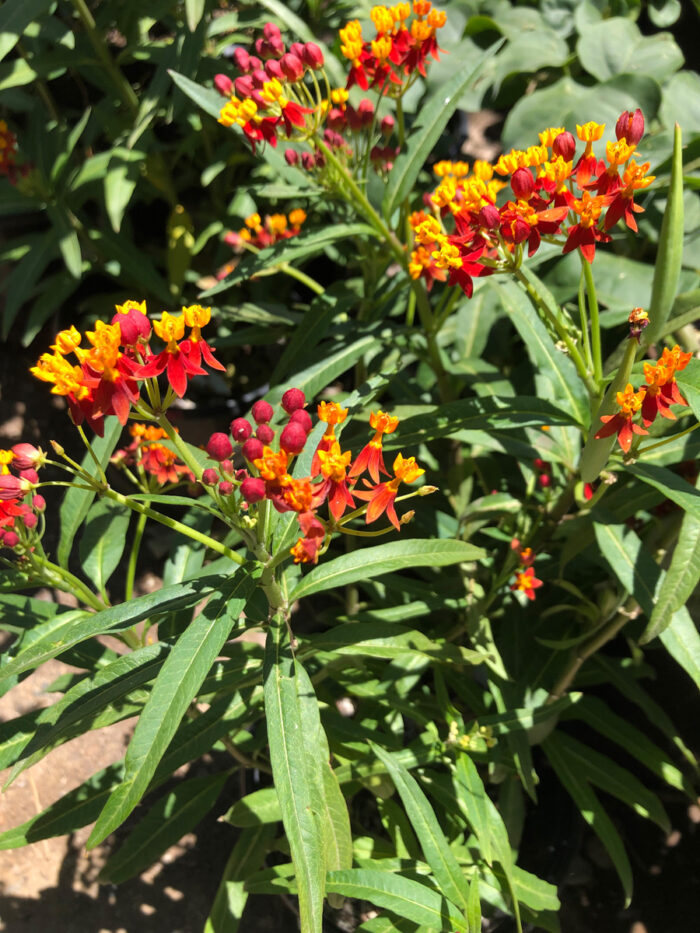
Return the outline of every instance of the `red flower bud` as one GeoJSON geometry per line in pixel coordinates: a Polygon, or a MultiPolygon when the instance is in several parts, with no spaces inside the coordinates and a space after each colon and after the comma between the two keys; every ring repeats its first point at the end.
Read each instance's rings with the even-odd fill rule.
{"type": "Polygon", "coordinates": [[[550,486],[552,481],[551,477],[547,473],[543,473],[538,476],[538,481],[541,487],[546,488],[550,486]]]}
{"type": "Polygon", "coordinates": [[[303,168],[309,171],[315,167],[315,159],[313,154],[309,152],[303,152],[301,159],[303,168]]]}
{"type": "Polygon", "coordinates": [[[235,473],[235,478],[238,482],[242,482],[245,479],[250,475],[247,469],[241,468],[243,469],[238,469],[235,473]]]}
{"type": "Polygon", "coordinates": [[[29,443],[23,442],[12,446],[13,459],[11,463],[12,469],[21,471],[31,468],[39,469],[45,463],[47,458],[45,453],[40,449],[29,443]]]}
{"type": "Polygon", "coordinates": [[[537,470],[547,471],[549,468],[549,464],[541,458],[535,458],[533,461],[533,465],[537,470]]]}
{"type": "Polygon", "coordinates": [[[281,38],[281,32],[279,28],[275,23],[271,22],[267,22],[263,28],[263,36],[269,41],[275,38],[281,38]]]}
{"type": "Polygon", "coordinates": [[[289,421],[291,422],[299,423],[307,434],[311,431],[312,425],[312,419],[308,412],[300,408],[293,412],[289,421]]]}
{"type": "Polygon", "coordinates": [[[381,122],[381,131],[384,136],[389,137],[392,133],[395,126],[395,121],[392,115],[386,115],[381,122]]]}
{"type": "Polygon", "coordinates": [[[534,192],[535,185],[532,173],[526,168],[518,168],[513,174],[511,178],[511,186],[514,193],[518,199],[527,200],[531,197],[534,192]]]}
{"type": "Polygon", "coordinates": [[[319,46],[312,42],[308,42],[304,45],[302,56],[304,63],[314,70],[323,67],[324,61],[324,56],[319,46]]]}
{"type": "Polygon", "coordinates": [[[296,56],[302,60],[304,52],[304,47],[303,43],[296,42],[291,45],[289,50],[291,54],[296,56]]]}
{"type": "Polygon", "coordinates": [[[285,53],[280,60],[281,70],[288,79],[293,82],[299,81],[303,76],[305,68],[301,59],[292,53],[285,53]]]}
{"type": "Polygon", "coordinates": [[[252,74],[252,79],[254,87],[260,90],[269,79],[267,73],[262,67],[255,70],[252,74]]]}
{"type": "Polygon", "coordinates": [[[255,56],[250,56],[249,61],[249,71],[253,72],[257,70],[261,70],[263,64],[261,60],[255,56]]]}
{"type": "Polygon", "coordinates": [[[20,478],[32,484],[36,484],[39,482],[39,478],[38,474],[36,470],[30,467],[19,472],[20,478]]]}
{"type": "Polygon", "coordinates": [[[262,457],[264,444],[257,438],[251,438],[242,445],[242,453],[246,460],[251,462],[262,457]]]}
{"type": "Polygon", "coordinates": [[[234,84],[234,89],[239,98],[248,98],[252,96],[255,90],[254,86],[253,79],[250,75],[246,75],[236,78],[234,84]]]}
{"type": "Polygon", "coordinates": [[[285,80],[285,75],[280,64],[280,62],[274,59],[270,59],[265,64],[264,69],[270,78],[275,78],[281,81],[285,80]]]}
{"type": "Polygon", "coordinates": [[[290,388],[282,395],[282,406],[285,412],[291,415],[292,414],[299,409],[303,408],[306,403],[306,399],[303,391],[297,388],[290,388]]]}
{"type": "Polygon", "coordinates": [[[478,216],[480,226],[484,227],[485,229],[492,230],[498,229],[501,221],[500,214],[497,208],[491,204],[486,204],[480,209],[478,216]]]}
{"type": "Polygon", "coordinates": [[[272,419],[274,412],[272,407],[266,400],[258,400],[252,407],[252,414],[253,418],[257,424],[266,424],[272,419]]]}
{"type": "Polygon", "coordinates": [[[569,132],[565,132],[558,135],[554,140],[552,146],[554,154],[559,156],[567,162],[572,161],[576,150],[576,138],[569,132]]]}
{"type": "Polygon", "coordinates": [[[292,166],[296,166],[299,161],[299,155],[297,151],[291,148],[287,148],[284,153],[284,158],[288,165],[292,166]]]}
{"type": "Polygon", "coordinates": [[[111,321],[112,324],[119,324],[122,341],[123,345],[135,345],[141,337],[145,342],[150,338],[151,332],[151,324],[147,316],[143,314],[135,308],[131,308],[127,313],[118,313],[114,315],[111,321]]]}
{"type": "Polygon", "coordinates": [[[0,500],[4,500],[19,499],[32,488],[32,484],[26,480],[9,474],[0,475],[0,500]]]}
{"type": "Polygon", "coordinates": [[[246,502],[250,504],[258,502],[265,498],[265,494],[266,490],[264,481],[259,478],[253,477],[248,477],[241,482],[240,490],[242,495],[246,502]]]}
{"type": "Polygon", "coordinates": [[[202,478],[202,483],[206,486],[214,486],[218,483],[219,479],[219,475],[217,470],[213,468],[208,468],[203,471],[202,478]]]}
{"type": "Polygon", "coordinates": [[[229,459],[225,459],[220,462],[220,470],[223,475],[230,478],[234,476],[235,472],[233,462],[229,459]]]}
{"type": "Polygon", "coordinates": [[[641,109],[637,108],[634,113],[627,111],[623,112],[618,119],[615,130],[617,139],[625,139],[629,145],[636,145],[644,135],[645,123],[641,109]]]}
{"type": "Polygon", "coordinates": [[[259,424],[256,430],[256,438],[264,444],[269,445],[272,441],[275,435],[275,431],[266,424],[259,424]]]}
{"type": "Polygon", "coordinates": [[[317,167],[322,167],[326,164],[326,160],[325,156],[321,150],[317,150],[314,161],[317,167]]]}
{"type": "Polygon", "coordinates": [[[363,98],[358,105],[358,115],[360,120],[360,124],[363,128],[371,126],[374,115],[374,105],[369,99],[363,98]]]}
{"type": "Polygon", "coordinates": [[[230,97],[233,90],[233,82],[230,77],[221,73],[214,76],[214,84],[218,92],[224,97],[230,97]]]}
{"type": "Polygon", "coordinates": [[[211,435],[205,449],[208,455],[213,459],[218,461],[222,461],[230,457],[231,453],[233,452],[233,448],[228,436],[220,431],[211,435]]]}
{"type": "Polygon", "coordinates": [[[233,53],[233,61],[236,66],[241,72],[246,73],[251,70],[251,57],[246,49],[238,46],[233,53]]]}
{"type": "Polygon", "coordinates": [[[33,497],[32,504],[35,509],[40,512],[44,511],[46,507],[46,502],[43,496],[37,494],[33,497]]]}
{"type": "Polygon", "coordinates": [[[19,542],[19,538],[17,534],[13,531],[6,531],[2,537],[2,542],[4,546],[10,548],[14,548],[19,542]]]}
{"type": "Polygon", "coordinates": [[[301,424],[297,421],[290,421],[283,430],[280,436],[280,448],[290,454],[299,454],[304,448],[307,438],[307,434],[301,424]]]}
{"type": "Polygon", "coordinates": [[[229,481],[224,480],[219,483],[218,490],[223,496],[227,496],[231,495],[234,489],[233,484],[229,481]]]}
{"type": "Polygon", "coordinates": [[[235,441],[241,443],[245,442],[252,434],[252,426],[247,419],[240,417],[233,420],[230,425],[230,433],[235,441]]]}
{"type": "Polygon", "coordinates": [[[26,528],[31,529],[37,526],[38,520],[37,516],[33,512],[29,512],[23,516],[22,520],[26,528]]]}

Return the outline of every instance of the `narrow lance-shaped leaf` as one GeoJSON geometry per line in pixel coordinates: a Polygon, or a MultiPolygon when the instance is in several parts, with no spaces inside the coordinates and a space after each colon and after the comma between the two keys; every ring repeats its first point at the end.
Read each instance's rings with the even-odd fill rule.
{"type": "Polygon", "coordinates": [[[125,777],[121,785],[115,790],[99,818],[87,843],[89,847],[95,846],[126,819],[144,794],[159,763],[182,718],[237,621],[256,585],[250,566],[244,565],[235,572],[188,627],[172,649],[153,686],[150,698],[139,719],[125,758],[125,777]]]}
{"type": "Polygon", "coordinates": [[[684,225],[682,135],[680,126],[676,123],[674,131],[674,143],[669,194],[660,232],[649,311],[649,324],[644,333],[644,345],[648,346],[657,340],[669,316],[677,290],[681,269],[683,249],[684,225]]]}
{"type": "Polygon", "coordinates": [[[220,884],[209,915],[205,924],[203,933],[237,933],[242,915],[249,896],[244,883],[262,864],[269,846],[275,835],[275,827],[262,825],[245,829],[240,835],[232,851],[224,870],[220,884]]]}

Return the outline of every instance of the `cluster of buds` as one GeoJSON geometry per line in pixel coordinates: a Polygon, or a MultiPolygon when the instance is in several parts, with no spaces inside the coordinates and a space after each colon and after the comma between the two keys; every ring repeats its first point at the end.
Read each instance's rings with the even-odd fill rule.
{"type": "Polygon", "coordinates": [[[635,389],[631,383],[627,384],[624,390],[616,393],[617,412],[599,417],[603,425],[595,435],[597,440],[617,434],[618,443],[626,455],[630,450],[634,435],[648,435],[647,429],[658,415],[669,420],[677,419],[669,407],[674,404],[687,406],[687,402],[681,394],[674,375],[687,366],[692,356],[691,352],[683,352],[677,344],[670,350],[665,347],[657,363],[645,362],[643,367],[646,384],[635,389]],[[640,415],[642,425],[634,420],[640,415]]]}
{"type": "Polygon", "coordinates": [[[42,450],[28,443],[18,443],[8,450],[0,450],[0,545],[12,549],[25,549],[32,546],[32,537],[36,535],[40,515],[44,512],[46,504],[43,496],[34,494],[34,490],[39,481],[38,471],[48,459],[42,450]]]}
{"type": "MultiPolygon", "coordinates": [[[[288,215],[280,214],[265,215],[264,222],[259,213],[254,213],[245,219],[244,226],[237,231],[228,231],[222,240],[237,253],[242,253],[245,249],[260,250],[273,245],[278,242],[295,236],[299,234],[307,216],[304,210],[299,208],[291,211],[288,215]]],[[[235,263],[227,263],[217,273],[217,279],[221,280],[231,273],[235,267],[235,263]]]]}
{"type": "Polygon", "coordinates": [[[117,450],[109,461],[116,466],[131,472],[135,470],[146,486],[150,486],[149,477],[154,481],[156,486],[171,488],[183,482],[194,482],[195,478],[191,470],[183,463],[179,461],[176,453],[167,446],[158,442],[169,439],[167,433],[158,426],[136,422],[129,426],[129,433],[133,440],[127,447],[117,450]]]}
{"type": "Polygon", "coordinates": [[[0,119],[0,175],[6,175],[11,184],[16,184],[17,170],[16,163],[17,149],[17,144],[16,137],[9,129],[6,122],[0,119]]]}
{"type": "Polygon", "coordinates": [[[184,396],[189,376],[206,374],[203,364],[219,370],[225,369],[214,357],[212,349],[202,337],[200,329],[210,322],[210,309],[195,305],[183,308],[179,316],[163,311],[160,320],[151,322],[147,315],[146,303],[130,300],[116,307],[116,313],[109,324],[98,320],[93,331],[82,334],[73,326],[59,333],[49,353],[44,353],[30,372],[39,379],[52,385],[51,392],[66,397],[73,422],[78,425],[86,422],[99,436],[103,434],[105,417],[114,414],[125,425],[133,406],[148,414],[148,409],[140,398],[140,383],[146,380],[151,406],[161,409],[167,407],[175,396],[184,396]],[[164,371],[169,385],[168,395],[161,402],[156,379],[164,371]],[[152,331],[167,345],[156,354],[151,348],[152,331]],[[78,360],[77,365],[68,359],[72,354],[78,360]],[[191,330],[185,340],[185,327],[191,330]],[[83,346],[83,335],[90,346],[83,346]]]}
{"type": "Polygon", "coordinates": [[[551,486],[552,482],[552,468],[551,463],[540,458],[534,458],[533,465],[537,471],[537,481],[540,487],[547,488],[551,486]]]}
{"type": "Polygon", "coordinates": [[[517,552],[519,567],[515,574],[515,582],[510,585],[510,591],[523,592],[528,599],[532,601],[536,598],[535,590],[543,585],[543,581],[536,578],[534,568],[535,554],[531,547],[521,548],[519,540],[515,537],[511,542],[511,549],[517,552]]]}
{"type": "Polygon", "coordinates": [[[425,200],[428,211],[416,212],[411,218],[415,244],[409,268],[412,278],[424,277],[429,288],[436,279],[459,285],[468,297],[473,293],[473,278],[511,269],[521,263],[524,249],[531,257],[539,247],[543,237],[561,243],[564,254],[578,248],[589,263],[594,260],[596,244],[610,241],[609,230],[622,219],[630,230],[637,231],[635,215],[644,209],[634,201],[635,193],[646,189],[655,179],[647,174],[650,163],[636,164],[636,147],[644,132],[644,120],[640,110],[622,113],[616,124],[617,141],[606,143],[605,161],[595,154],[592,145],[602,137],[606,125],[592,122],[577,126],[578,139],[586,145],[577,158],[577,140],[562,127],[546,129],[539,134],[541,144],[503,154],[494,165],[478,160],[469,174],[464,163],[439,163],[440,184],[425,200]],[[495,195],[507,185],[502,179],[510,176],[511,197],[498,207],[495,195]]]}
{"type": "MultiPolygon", "coordinates": [[[[291,550],[295,562],[316,563],[331,534],[353,518],[364,514],[367,525],[385,515],[397,530],[413,513],[398,517],[395,506],[400,483],[414,483],[424,472],[413,459],[397,454],[391,474],[383,462],[382,437],[397,430],[398,419],[380,411],[370,415],[373,436],[356,457],[342,449],[336,434],[337,426],[345,421],[348,411],[334,402],[321,402],[317,408],[318,419],[327,426],[315,449],[308,477],[296,477],[291,474],[292,463],[305,449],[314,422],[307,411],[304,393],[297,388],[290,388],[282,396],[281,407],[285,422],[277,433],[269,424],[276,417],[273,407],[265,400],[257,401],[251,410],[252,420],[240,417],[232,421],[229,434],[214,433],[206,445],[207,454],[219,465],[203,471],[203,485],[216,488],[234,510],[245,509],[253,522],[260,504],[269,500],[277,511],[297,513],[301,536],[291,550]],[[318,510],[326,504],[328,509],[328,518],[319,517],[318,510]],[[245,467],[236,469],[233,458],[245,461],[245,467]],[[356,485],[365,473],[364,488],[357,490],[356,485]],[[367,504],[358,506],[355,499],[367,504]]],[[[421,495],[433,487],[423,487],[421,495]]]]}
{"type": "Polygon", "coordinates": [[[234,80],[222,73],[215,77],[215,87],[227,100],[220,113],[219,122],[228,127],[238,124],[249,140],[254,152],[257,142],[266,142],[273,146],[277,146],[278,134],[283,131],[288,139],[296,128],[305,136],[307,129],[307,115],[315,113],[315,108],[302,105],[301,101],[306,99],[305,77],[308,71],[315,71],[323,67],[324,59],[320,48],[314,43],[294,43],[287,52],[279,29],[274,23],[266,23],[262,37],[255,42],[256,56],[241,48],[236,49],[233,59],[241,74],[234,80]]]}
{"type": "Polygon", "coordinates": [[[363,39],[361,23],[355,19],[340,30],[341,53],[352,63],[347,83],[348,89],[356,84],[364,90],[372,87],[397,96],[405,92],[407,84],[420,75],[426,77],[426,62],[431,58],[438,59],[437,30],[445,25],[447,13],[432,8],[432,3],[427,0],[413,0],[412,4],[404,1],[393,6],[377,5],[370,10],[370,16],[376,32],[372,40],[363,39]]]}

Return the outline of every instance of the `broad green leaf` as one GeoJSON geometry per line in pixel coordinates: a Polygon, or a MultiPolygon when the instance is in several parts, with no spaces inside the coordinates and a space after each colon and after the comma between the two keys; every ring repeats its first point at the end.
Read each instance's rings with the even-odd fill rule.
{"type": "Polygon", "coordinates": [[[46,206],[46,211],[53,227],[59,238],[58,245],[67,270],[74,279],[80,279],[82,274],[82,257],[79,239],[76,231],[71,224],[64,210],[58,205],[50,205],[46,206]]]}
{"type": "Polygon", "coordinates": [[[294,866],[298,891],[301,928],[309,933],[321,933],[324,890],[324,873],[323,830],[319,802],[314,796],[314,787],[309,780],[308,758],[302,727],[302,716],[295,672],[295,662],[291,649],[287,624],[283,618],[276,616],[271,620],[267,638],[264,676],[265,708],[271,763],[284,826],[294,866]]]}
{"type": "Polygon", "coordinates": [[[108,499],[98,501],[92,506],[87,516],[83,532],[79,541],[79,554],[83,570],[86,576],[101,593],[105,594],[107,582],[119,564],[125,547],[131,512],[120,505],[108,499]]]}
{"type": "Polygon", "coordinates": [[[621,17],[613,17],[596,24],[591,24],[580,37],[577,46],[577,52],[584,68],[601,82],[616,75],[638,73],[653,77],[660,81],[669,77],[683,65],[683,54],[670,33],[658,33],[649,37],[642,36],[638,27],[628,19],[621,17]]]}
{"type": "Polygon", "coordinates": [[[169,69],[168,73],[177,87],[190,99],[211,116],[218,120],[223,104],[223,97],[213,88],[208,88],[198,84],[175,70],[169,69]]]}
{"type": "Polygon", "coordinates": [[[461,430],[510,430],[545,425],[573,425],[577,423],[575,416],[546,400],[527,396],[501,398],[497,397],[462,399],[437,406],[420,406],[421,412],[403,419],[397,433],[387,436],[383,446],[387,450],[411,447],[443,437],[450,436],[461,430]]]}
{"type": "Polygon", "coordinates": [[[485,555],[482,549],[458,540],[409,540],[393,542],[368,548],[363,548],[320,565],[305,576],[289,596],[290,600],[297,600],[312,594],[400,570],[422,566],[436,567],[480,559],[485,555]]]}
{"type": "MultiPolygon", "coordinates": [[[[648,625],[640,639],[641,643],[647,643],[659,634],[670,622],[676,612],[684,605],[695,589],[700,579],[700,518],[687,511],[684,516],[670,564],[656,595],[655,604],[648,625]]],[[[695,490],[700,492],[700,481],[696,481],[695,490]]]]}
{"type": "Polygon", "coordinates": [[[350,897],[364,900],[432,930],[451,930],[457,933],[466,933],[467,926],[458,909],[436,890],[421,883],[387,871],[353,869],[331,872],[327,875],[326,887],[328,891],[350,897]]]}
{"type": "Polygon", "coordinates": [[[280,821],[282,816],[277,792],[274,787],[266,787],[250,793],[235,802],[222,819],[234,826],[248,828],[280,821]]]}
{"type": "Polygon", "coordinates": [[[668,318],[677,292],[682,263],[684,234],[683,167],[682,138],[680,125],[675,124],[673,158],[669,193],[660,231],[651,297],[649,308],[649,324],[644,335],[644,345],[648,346],[656,341],[668,318]]]}
{"type": "Polygon", "coordinates": [[[585,427],[590,423],[590,404],[587,392],[571,360],[563,353],[556,348],[555,343],[531,303],[526,292],[514,282],[504,281],[497,284],[504,305],[513,324],[518,331],[529,356],[539,373],[551,383],[556,400],[561,401],[567,412],[573,416],[575,423],[585,427]]]}
{"type": "MultiPolygon", "coordinates": [[[[66,493],[59,511],[61,530],[57,551],[57,560],[62,567],[67,568],[78,531],[90,509],[95,497],[95,492],[81,489],[69,488],[66,493]]],[[[122,427],[115,415],[105,418],[104,437],[93,437],[91,441],[92,448],[104,471],[122,432],[122,427]]],[[[81,468],[96,478],[97,472],[93,458],[86,452],[81,464],[81,468]]]]}
{"type": "Polygon", "coordinates": [[[675,613],[669,626],[664,629],[659,636],[666,649],[693,680],[696,686],[700,689],[700,637],[696,623],[690,615],[686,607],[683,607],[675,613]]]}
{"type": "Polygon", "coordinates": [[[334,318],[341,313],[349,311],[358,301],[357,295],[351,292],[336,295],[326,292],[315,297],[298,328],[294,330],[281,355],[271,379],[271,384],[279,385],[285,377],[309,359],[315,348],[326,335],[334,318]]]}
{"type": "Polygon", "coordinates": [[[573,760],[566,746],[560,740],[560,732],[549,736],[543,744],[543,748],[556,774],[578,807],[583,817],[598,836],[611,858],[622,884],[625,895],[625,906],[629,905],[632,896],[633,882],[631,867],[624,846],[616,829],[588,783],[581,776],[578,760],[573,760]]]}
{"type": "Polygon", "coordinates": [[[245,565],[228,578],[174,645],[155,681],[148,701],[137,724],[125,758],[125,774],[123,783],[115,790],[100,816],[88,841],[89,847],[96,845],[125,820],[146,791],[156,768],[186,711],[237,621],[256,584],[249,566],[245,565]]]}
{"type": "Polygon", "coordinates": [[[140,176],[142,166],[146,158],[146,153],[138,150],[116,147],[111,150],[110,157],[103,180],[105,205],[110,222],[115,233],[119,233],[123,217],[135,189],[140,176]]]}
{"type": "Polygon", "coordinates": [[[679,505],[685,512],[696,520],[700,521],[700,492],[681,477],[668,468],[642,462],[638,462],[627,467],[629,472],[660,491],[667,498],[679,505]]]}
{"type": "Polygon", "coordinates": [[[5,0],[0,11],[0,61],[4,58],[7,54],[23,36],[27,27],[34,21],[39,19],[44,12],[51,6],[52,0],[5,0]]]}
{"type": "Polygon", "coordinates": [[[470,882],[470,886],[466,917],[468,933],[481,933],[482,927],[482,920],[481,907],[479,895],[478,875],[475,874],[470,882]]]}
{"type": "MultiPolygon", "coordinates": [[[[302,648],[299,654],[329,652],[340,655],[353,655],[392,659],[402,656],[423,656],[452,665],[484,663],[488,656],[484,653],[448,643],[433,640],[417,629],[408,629],[394,622],[377,621],[366,622],[359,621],[334,626],[323,633],[316,633],[302,648]]],[[[405,607],[399,606],[399,613],[405,607]]]]}
{"type": "Polygon", "coordinates": [[[280,265],[295,260],[300,260],[318,253],[340,240],[356,237],[376,236],[376,230],[363,222],[352,224],[335,224],[287,239],[264,249],[258,253],[245,256],[237,266],[233,274],[200,294],[200,298],[206,299],[227,289],[240,282],[278,270],[280,265]]]}
{"type": "MultiPolygon", "coordinates": [[[[413,127],[408,137],[405,150],[399,155],[387,179],[382,204],[382,212],[388,220],[398,205],[412,194],[416,180],[467,88],[478,76],[484,65],[498,50],[504,42],[500,41],[484,51],[475,65],[470,60],[451,62],[455,75],[446,83],[441,85],[422,106],[418,124],[413,127]]],[[[468,51],[468,59],[473,57],[473,48],[470,44],[468,51]]]]}
{"type": "Polygon", "coordinates": [[[411,774],[397,762],[391,753],[372,743],[371,748],[385,765],[400,796],[409,819],[419,841],[426,860],[430,866],[441,891],[465,913],[469,902],[469,884],[452,851],[430,804],[411,774]]]}
{"type": "Polygon", "coordinates": [[[185,6],[186,20],[189,31],[193,33],[195,32],[204,15],[206,4],[206,0],[185,0],[185,6]]]}
{"type": "Polygon", "coordinates": [[[205,924],[203,933],[237,933],[248,896],[244,883],[262,864],[268,849],[274,838],[275,833],[273,827],[257,826],[244,830],[239,836],[225,867],[220,884],[209,915],[205,924]]]}
{"type": "Polygon", "coordinates": [[[178,842],[184,835],[192,830],[214,805],[219,796],[228,777],[227,771],[217,774],[193,778],[181,782],[152,806],[116,852],[110,856],[100,872],[99,879],[104,882],[118,884],[139,873],[151,865],[171,846],[178,842]]]}

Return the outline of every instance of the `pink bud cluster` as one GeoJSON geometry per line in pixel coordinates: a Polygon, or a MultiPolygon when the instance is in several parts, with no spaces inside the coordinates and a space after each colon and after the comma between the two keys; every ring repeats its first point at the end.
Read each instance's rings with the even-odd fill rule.
{"type": "Polygon", "coordinates": [[[31,547],[30,534],[38,525],[38,514],[44,511],[46,504],[42,495],[32,495],[40,479],[37,471],[45,464],[47,458],[42,450],[28,443],[21,443],[13,446],[9,451],[0,451],[0,461],[3,471],[0,475],[0,546],[14,549],[27,546],[31,547]]]}

